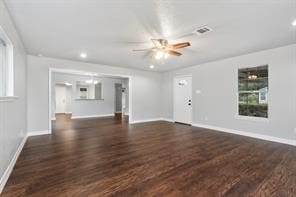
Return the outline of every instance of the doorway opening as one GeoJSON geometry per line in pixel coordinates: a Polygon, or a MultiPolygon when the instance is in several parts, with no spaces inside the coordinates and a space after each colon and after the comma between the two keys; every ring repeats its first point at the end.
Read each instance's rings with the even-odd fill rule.
{"type": "Polygon", "coordinates": [[[67,84],[69,83],[64,84],[60,83],[57,83],[55,86],[54,96],[55,98],[54,103],[55,101],[55,112],[56,114],[61,113],[71,113],[71,109],[70,107],[72,95],[71,88],[72,90],[72,84],[67,84]]]}
{"type": "Polygon", "coordinates": [[[129,115],[128,108],[128,91],[127,84],[121,83],[116,83],[114,84],[115,92],[115,102],[114,106],[115,106],[114,112],[116,117],[123,117],[129,115]]]}
{"type": "Polygon", "coordinates": [[[72,86],[72,84],[68,83],[56,83],[54,87],[52,103],[53,109],[53,113],[51,119],[54,120],[67,119],[71,118],[72,113],[71,110],[72,86]]]}
{"type": "Polygon", "coordinates": [[[66,112],[66,86],[64,85],[60,85],[56,84],[55,87],[55,106],[56,112],[54,113],[58,114],[62,114],[66,112]]]}
{"type": "Polygon", "coordinates": [[[79,119],[87,119],[92,118],[103,119],[111,121],[115,118],[118,124],[117,116],[120,114],[120,121],[127,123],[132,122],[131,112],[132,108],[131,95],[131,77],[127,76],[119,76],[81,71],[77,71],[61,69],[50,69],[49,75],[50,79],[49,88],[49,128],[52,133],[52,126],[60,125],[71,126],[80,124],[84,124],[87,120],[83,121],[79,119]]]}

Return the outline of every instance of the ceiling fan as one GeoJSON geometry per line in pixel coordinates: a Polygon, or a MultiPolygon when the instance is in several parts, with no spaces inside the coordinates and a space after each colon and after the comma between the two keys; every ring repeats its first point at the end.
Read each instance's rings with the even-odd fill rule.
{"type": "Polygon", "coordinates": [[[186,42],[174,44],[169,44],[167,39],[151,39],[151,41],[154,47],[146,49],[135,49],[132,51],[149,51],[151,52],[151,56],[157,59],[165,58],[166,59],[170,56],[180,56],[183,54],[175,50],[178,49],[184,48],[190,46],[191,46],[189,42],[186,42]]]}

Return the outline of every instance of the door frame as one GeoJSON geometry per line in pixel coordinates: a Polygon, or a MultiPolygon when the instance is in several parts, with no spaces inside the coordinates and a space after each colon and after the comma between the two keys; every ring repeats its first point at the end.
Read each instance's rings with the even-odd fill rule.
{"type": "Polygon", "coordinates": [[[187,74],[183,75],[178,75],[174,76],[173,81],[173,122],[176,122],[175,117],[175,94],[176,92],[175,87],[175,83],[176,79],[184,77],[191,77],[191,83],[192,81],[191,88],[191,108],[192,108],[190,116],[191,116],[190,124],[188,125],[192,125],[193,123],[192,118],[193,120],[193,108],[194,104],[193,99],[193,78],[192,74],[187,74]]]}
{"type": "Polygon", "coordinates": [[[51,134],[52,132],[52,122],[51,117],[52,109],[52,77],[53,73],[79,74],[96,74],[111,77],[116,77],[127,78],[128,80],[128,88],[129,92],[128,96],[129,100],[129,124],[131,124],[133,123],[132,110],[132,82],[133,84],[132,76],[128,75],[124,75],[108,73],[104,73],[93,71],[80,70],[66,69],[62,69],[58,68],[50,67],[48,73],[48,96],[49,94],[48,103],[48,127],[49,131],[48,134],[51,134]]]}

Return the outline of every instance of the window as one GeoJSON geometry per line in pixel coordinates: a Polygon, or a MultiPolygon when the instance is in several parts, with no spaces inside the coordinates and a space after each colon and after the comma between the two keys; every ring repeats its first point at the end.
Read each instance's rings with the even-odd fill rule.
{"type": "Polygon", "coordinates": [[[0,26],[0,97],[10,97],[14,96],[13,93],[13,75],[14,77],[13,70],[13,47],[11,42],[8,37],[5,33],[3,29],[0,26]]]}
{"type": "Polygon", "coordinates": [[[260,66],[256,67],[239,69],[238,73],[238,77],[239,85],[238,83],[239,99],[239,115],[244,116],[259,117],[268,118],[268,65],[263,65],[265,66],[260,66]]]}

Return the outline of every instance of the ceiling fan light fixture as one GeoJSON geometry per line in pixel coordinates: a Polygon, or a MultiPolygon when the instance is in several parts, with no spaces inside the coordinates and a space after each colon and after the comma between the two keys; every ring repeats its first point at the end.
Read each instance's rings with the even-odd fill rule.
{"type": "Polygon", "coordinates": [[[155,59],[157,59],[158,60],[164,57],[164,52],[162,51],[158,51],[155,53],[155,57],[154,55],[155,59]]]}
{"type": "Polygon", "coordinates": [[[184,42],[173,44],[169,44],[167,39],[151,39],[152,43],[154,47],[146,49],[135,49],[132,51],[146,51],[150,52],[150,57],[155,59],[157,60],[170,58],[168,57],[173,56],[180,56],[183,54],[177,51],[177,49],[180,49],[185,48],[191,46],[190,42],[184,42]]]}
{"type": "Polygon", "coordinates": [[[169,56],[169,53],[167,52],[165,52],[164,57],[166,60],[169,56]]]}

